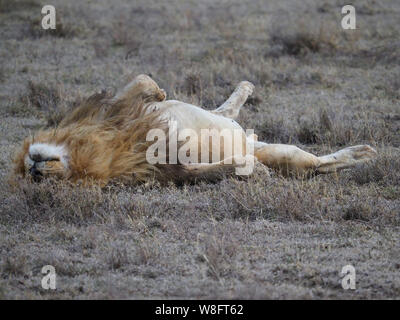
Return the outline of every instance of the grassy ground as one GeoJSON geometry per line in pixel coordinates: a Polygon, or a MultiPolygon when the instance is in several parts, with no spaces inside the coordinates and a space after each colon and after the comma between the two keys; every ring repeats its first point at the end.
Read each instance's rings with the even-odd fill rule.
{"type": "Polygon", "coordinates": [[[372,1],[352,1],[357,11],[357,30],[343,30],[340,26],[342,1],[293,0],[169,1],[142,0],[133,2],[127,0],[71,1],[54,0],[58,21],[56,32],[40,30],[42,0],[0,0],[0,298],[10,299],[95,298],[265,298],[358,299],[400,298],[400,106],[400,3],[396,0],[372,1]],[[151,74],[170,97],[211,108],[221,105],[241,79],[252,81],[256,86],[256,92],[243,109],[238,123],[255,130],[260,140],[295,144],[311,152],[322,154],[350,145],[368,143],[380,152],[376,161],[336,175],[320,176],[304,181],[279,176],[260,167],[247,182],[228,178],[216,184],[201,184],[181,187],[149,185],[131,187],[115,185],[104,189],[79,189],[56,183],[31,184],[22,180],[14,190],[7,182],[14,150],[25,136],[42,126],[51,125],[78,100],[100,89],[116,90],[130,72],[151,74]],[[40,286],[42,266],[52,264],[58,274],[56,291],[45,291],[40,286]],[[357,290],[342,290],[340,271],[348,263],[356,268],[357,290]]]}

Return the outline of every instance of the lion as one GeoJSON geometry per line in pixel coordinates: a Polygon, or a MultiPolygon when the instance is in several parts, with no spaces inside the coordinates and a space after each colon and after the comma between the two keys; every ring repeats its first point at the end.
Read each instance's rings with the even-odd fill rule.
{"type": "Polygon", "coordinates": [[[113,96],[103,92],[92,95],[77,107],[61,121],[57,127],[38,131],[33,135],[25,139],[14,160],[14,173],[19,176],[31,177],[35,182],[50,177],[88,185],[95,184],[104,186],[113,181],[121,181],[125,183],[143,183],[152,179],[162,182],[191,182],[199,179],[212,180],[231,173],[249,162],[261,164],[287,174],[322,173],[332,173],[372,159],[376,156],[376,151],[368,145],[352,146],[324,156],[316,156],[292,145],[274,144],[258,141],[256,134],[246,134],[245,130],[235,121],[241,108],[254,89],[254,85],[247,81],[240,82],[228,100],[215,110],[207,110],[197,106],[176,100],[166,100],[166,93],[148,75],[139,75],[133,79],[113,96]],[[208,140],[190,139],[184,144],[178,141],[176,146],[184,149],[184,157],[196,150],[190,161],[171,161],[171,131],[181,138],[183,132],[189,129],[191,133],[201,135],[202,130],[206,129],[221,132],[222,130],[239,133],[226,143],[216,143],[212,139],[208,140]],[[158,138],[157,143],[165,142],[168,148],[158,148],[150,158],[148,150],[154,145],[155,138],[149,141],[149,133],[153,130],[160,130],[166,134],[165,138],[158,138]],[[150,161],[165,155],[166,163],[150,161]],[[229,147],[238,152],[229,153],[229,147]]]}

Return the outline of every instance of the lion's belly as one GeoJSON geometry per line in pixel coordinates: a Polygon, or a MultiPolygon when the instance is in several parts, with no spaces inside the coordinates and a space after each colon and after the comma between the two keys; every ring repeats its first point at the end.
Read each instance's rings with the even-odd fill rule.
{"type": "Polygon", "coordinates": [[[176,125],[178,135],[182,130],[189,129],[193,130],[196,134],[198,138],[189,140],[186,145],[191,150],[197,147],[200,162],[202,154],[205,150],[209,150],[209,159],[213,162],[227,158],[236,154],[240,154],[244,155],[246,152],[246,136],[244,131],[240,125],[234,120],[217,115],[196,106],[178,101],[171,100],[153,104],[160,111],[163,118],[169,121],[170,127],[176,125]],[[220,133],[221,137],[220,142],[202,138],[201,136],[208,133],[204,129],[213,130],[220,133]],[[232,139],[232,147],[227,147],[231,145],[226,143],[227,139],[232,139]],[[230,135],[230,138],[226,138],[225,135],[230,135]],[[206,143],[210,143],[207,148],[206,143]]]}

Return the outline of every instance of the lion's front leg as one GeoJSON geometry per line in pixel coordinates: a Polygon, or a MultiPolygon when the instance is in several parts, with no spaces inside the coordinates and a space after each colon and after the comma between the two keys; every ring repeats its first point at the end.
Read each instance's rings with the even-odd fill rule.
{"type": "Polygon", "coordinates": [[[238,155],[230,157],[218,162],[213,163],[209,163],[185,164],[185,170],[190,180],[202,180],[213,181],[218,180],[222,178],[227,175],[232,175],[247,176],[251,174],[256,163],[257,159],[251,155],[242,156],[238,155]]]}
{"type": "Polygon", "coordinates": [[[135,99],[141,98],[146,100],[146,102],[164,101],[166,98],[166,94],[164,90],[159,88],[159,87],[155,81],[147,75],[142,74],[135,77],[128,82],[122,89],[118,91],[113,100],[114,101],[124,100],[130,102],[134,102],[135,99]]]}

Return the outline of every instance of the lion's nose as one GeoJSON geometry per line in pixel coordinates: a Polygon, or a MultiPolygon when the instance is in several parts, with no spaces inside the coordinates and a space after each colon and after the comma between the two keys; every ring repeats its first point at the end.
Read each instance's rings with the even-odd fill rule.
{"type": "Polygon", "coordinates": [[[35,181],[41,180],[40,179],[42,175],[42,173],[35,167],[37,166],[32,166],[29,170],[29,172],[34,180],[35,181]]]}

